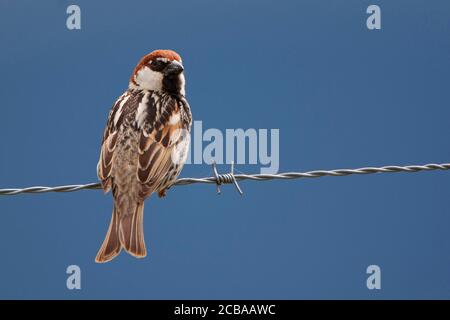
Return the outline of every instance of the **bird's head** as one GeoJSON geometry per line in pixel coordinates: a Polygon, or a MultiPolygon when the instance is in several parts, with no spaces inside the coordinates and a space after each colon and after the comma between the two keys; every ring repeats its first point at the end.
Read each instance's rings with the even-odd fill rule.
{"type": "Polygon", "coordinates": [[[143,57],[135,68],[130,80],[129,89],[141,89],[165,92],[176,95],[185,95],[185,80],[183,72],[184,69],[181,58],[175,51],[169,50],[156,50],[143,57]]]}

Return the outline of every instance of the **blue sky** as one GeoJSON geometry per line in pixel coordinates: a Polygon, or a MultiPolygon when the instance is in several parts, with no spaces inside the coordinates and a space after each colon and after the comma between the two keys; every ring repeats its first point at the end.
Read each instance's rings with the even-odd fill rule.
{"type": "MultiPolygon", "coordinates": [[[[156,48],[172,48],[182,55],[186,71],[188,97],[195,120],[201,120],[205,128],[280,129],[280,171],[290,171],[449,162],[450,76],[450,3],[446,1],[220,1],[173,1],[168,3],[144,1],[45,1],[1,1],[0,6],[0,89],[2,120],[0,131],[0,188],[96,182],[96,167],[103,128],[111,105],[127,86],[129,76],[140,57],[156,48]],[[368,31],[366,8],[373,3],[381,7],[382,30],[368,31]],[[66,7],[74,3],[81,7],[81,30],[66,29],[66,7]]],[[[112,207],[111,196],[94,190],[65,194],[24,195],[0,198],[0,252],[0,298],[109,298],[176,299],[429,298],[450,298],[450,176],[446,171],[409,174],[391,174],[305,180],[240,183],[246,195],[240,197],[232,186],[224,186],[222,195],[216,195],[214,184],[172,188],[164,200],[153,197],[145,203],[145,234],[150,253],[145,260],[136,260],[124,254],[107,265],[96,265],[93,260],[106,232],[112,207]],[[382,290],[369,291],[366,286],[366,267],[372,264],[381,266],[382,290]],[[81,266],[82,290],[66,289],[66,267],[73,264],[81,266]]],[[[212,168],[205,164],[185,166],[182,177],[209,176],[212,168]]],[[[260,165],[241,165],[236,168],[245,173],[259,173],[260,165]]]]}

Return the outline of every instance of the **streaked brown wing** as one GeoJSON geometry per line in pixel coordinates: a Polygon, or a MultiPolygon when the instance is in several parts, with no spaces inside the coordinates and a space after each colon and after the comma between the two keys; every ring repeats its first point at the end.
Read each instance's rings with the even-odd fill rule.
{"type": "Polygon", "coordinates": [[[149,134],[144,130],[140,133],[139,148],[139,157],[137,175],[138,181],[142,183],[142,196],[145,197],[157,190],[161,183],[166,177],[177,165],[172,159],[174,150],[181,141],[186,133],[181,120],[179,108],[177,107],[170,116],[165,119],[165,123],[161,123],[160,129],[153,129],[149,134]],[[172,123],[169,121],[174,117],[180,119],[178,122],[172,123]]]}
{"type": "Polygon", "coordinates": [[[97,173],[100,180],[101,180],[102,186],[105,192],[107,192],[111,189],[110,177],[112,166],[113,159],[118,135],[118,131],[111,132],[110,133],[108,127],[105,131],[105,135],[103,143],[101,149],[100,158],[97,167],[97,173]]]}
{"type": "Polygon", "coordinates": [[[125,107],[123,102],[127,102],[130,97],[129,92],[126,92],[117,99],[110,112],[108,118],[107,125],[104,131],[99,161],[97,165],[97,174],[99,179],[101,180],[102,186],[105,192],[109,191],[111,187],[110,175],[111,175],[114,153],[119,134],[118,128],[115,123],[116,114],[119,121],[123,118],[122,114],[124,113],[121,107],[125,107]]]}

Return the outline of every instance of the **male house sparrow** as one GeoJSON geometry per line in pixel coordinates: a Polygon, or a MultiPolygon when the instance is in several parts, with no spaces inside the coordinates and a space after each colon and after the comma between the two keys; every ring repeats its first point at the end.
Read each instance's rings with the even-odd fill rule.
{"type": "Polygon", "coordinates": [[[136,67],[130,79],[128,90],[119,97],[110,111],[102,142],[100,157],[97,167],[97,172],[105,193],[112,189],[114,204],[111,221],[104,241],[96,257],[96,262],[100,263],[110,261],[120,253],[121,249],[138,258],[146,257],[146,248],[144,240],[143,220],[144,200],[154,192],[158,192],[159,196],[164,196],[166,191],[177,178],[187,157],[190,139],[189,133],[192,120],[189,105],[185,98],[185,80],[181,58],[176,52],[169,50],[156,50],[143,57],[136,67]]]}

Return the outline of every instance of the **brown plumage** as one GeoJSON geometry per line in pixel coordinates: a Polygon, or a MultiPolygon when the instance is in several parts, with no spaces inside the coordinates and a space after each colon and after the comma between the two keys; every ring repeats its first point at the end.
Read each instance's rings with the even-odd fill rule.
{"type": "Polygon", "coordinates": [[[97,171],[105,192],[112,190],[114,205],[110,225],[105,239],[96,257],[96,262],[107,262],[119,254],[122,248],[130,254],[139,258],[145,257],[147,252],[144,239],[143,218],[144,200],[156,191],[161,197],[177,178],[185,162],[189,146],[189,133],[192,119],[189,105],[184,95],[184,78],[180,55],[170,50],[157,50],[141,59],[131,78],[128,90],[118,98],[109,115],[107,126],[104,133],[97,171]]]}

